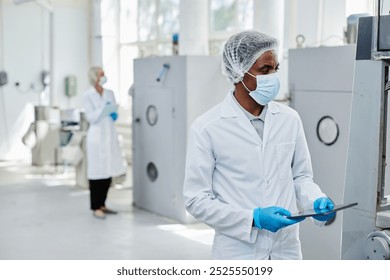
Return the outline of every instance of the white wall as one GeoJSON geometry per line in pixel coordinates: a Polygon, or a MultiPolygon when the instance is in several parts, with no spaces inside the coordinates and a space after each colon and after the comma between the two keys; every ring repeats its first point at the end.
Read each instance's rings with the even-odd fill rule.
{"type": "MultiPolygon", "coordinates": [[[[0,43],[2,51],[0,67],[8,73],[8,84],[0,89],[0,160],[11,159],[29,159],[30,151],[22,144],[21,139],[33,119],[33,106],[39,103],[39,90],[41,89],[40,74],[42,70],[49,70],[50,61],[49,50],[49,19],[48,12],[33,2],[15,6],[11,0],[1,0],[2,18],[0,22],[0,26],[2,37],[0,43]],[[19,87],[14,86],[16,82],[20,83],[19,87]]],[[[80,105],[81,95],[88,85],[87,74],[90,58],[89,52],[90,44],[89,40],[90,28],[89,24],[90,10],[89,0],[51,0],[54,10],[54,89],[53,104],[62,108],[76,107],[80,105]],[[64,78],[70,74],[78,76],[78,95],[69,101],[65,95],[64,78]]]]}
{"type": "Polygon", "coordinates": [[[88,76],[88,71],[90,63],[90,47],[89,43],[90,33],[90,12],[88,0],[83,0],[79,1],[57,1],[63,3],[54,3],[55,7],[54,16],[54,26],[55,30],[54,39],[54,47],[55,67],[54,71],[55,79],[53,104],[62,108],[73,108],[81,105],[81,97],[84,91],[89,87],[88,76]],[[65,77],[68,75],[76,75],[78,84],[78,95],[72,98],[68,98],[65,94],[65,77]]]}
{"type": "Polygon", "coordinates": [[[346,0],[299,0],[295,2],[297,12],[295,25],[295,36],[299,34],[303,35],[306,38],[304,46],[316,47],[322,45],[343,45],[343,29],[346,25],[346,0]]]}
{"type": "Polygon", "coordinates": [[[100,8],[101,24],[101,32],[102,54],[102,65],[96,65],[99,66],[103,66],[103,68],[107,77],[107,84],[104,86],[114,91],[115,97],[117,102],[120,102],[119,71],[119,0],[100,0],[101,4],[100,8]]]}

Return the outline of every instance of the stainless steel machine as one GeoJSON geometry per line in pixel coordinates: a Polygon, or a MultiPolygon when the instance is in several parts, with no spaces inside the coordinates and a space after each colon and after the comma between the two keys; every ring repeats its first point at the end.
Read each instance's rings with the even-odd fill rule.
{"type": "Polygon", "coordinates": [[[358,37],[355,51],[353,45],[343,47],[290,50],[289,63],[290,87],[292,95],[292,107],[298,110],[302,118],[312,158],[315,180],[336,203],[358,202],[358,206],[339,213],[334,221],[322,227],[316,227],[308,221],[302,222],[301,235],[304,259],[390,259],[390,185],[389,180],[390,172],[387,162],[390,149],[388,141],[389,130],[388,93],[390,89],[389,75],[390,59],[390,16],[381,12],[390,10],[390,0],[384,9],[379,0],[377,17],[363,17],[359,19],[358,37]]]}
{"type": "Polygon", "coordinates": [[[183,223],[196,222],[194,218],[187,213],[184,206],[182,190],[183,187],[187,134],[191,124],[199,115],[223,100],[231,86],[221,72],[221,62],[219,57],[201,56],[172,56],[168,57],[154,57],[135,60],[134,68],[135,78],[133,90],[133,177],[134,205],[147,210],[176,220],[183,223]]]}
{"type": "MultiPolygon", "coordinates": [[[[293,49],[289,50],[289,87],[291,99],[290,104],[301,116],[311,156],[315,181],[328,196],[337,204],[348,202],[344,200],[344,186],[346,165],[353,80],[353,75],[356,44],[343,46],[293,49]]],[[[303,259],[340,259],[341,255],[342,212],[338,212],[334,220],[327,222],[323,227],[318,227],[309,218],[300,224],[300,237],[302,245],[303,259]]]]}
{"type": "Polygon", "coordinates": [[[47,106],[35,106],[35,120],[30,126],[28,130],[22,138],[23,143],[31,149],[32,157],[32,165],[37,166],[44,166],[48,165],[55,166],[57,171],[57,165],[69,165],[75,167],[76,177],[76,185],[87,188],[88,184],[86,165],[86,135],[88,127],[88,123],[85,117],[85,113],[77,109],[61,110],[55,107],[47,106]]]}
{"type": "Polygon", "coordinates": [[[62,110],[62,127],[61,132],[66,135],[70,136],[68,140],[64,142],[60,150],[61,158],[61,162],[64,164],[73,166],[75,168],[76,176],[76,185],[85,188],[89,188],[89,183],[87,177],[86,143],[86,137],[89,124],[86,119],[85,114],[83,111],[76,109],[72,109],[68,110],[62,110]]]}
{"type": "Polygon", "coordinates": [[[32,164],[36,166],[55,165],[58,161],[58,154],[57,150],[60,145],[60,131],[61,127],[60,118],[60,110],[57,108],[49,106],[34,106],[35,121],[30,126],[28,130],[22,139],[23,143],[31,149],[32,157],[32,164]]]}
{"type": "Polygon", "coordinates": [[[387,7],[383,7],[385,1],[378,1],[377,16],[361,18],[359,22],[357,46],[354,79],[349,143],[346,172],[345,189],[344,197],[349,200],[358,202],[359,206],[344,213],[343,217],[341,259],[390,259],[390,198],[388,194],[390,182],[388,161],[390,148],[388,139],[389,127],[388,96],[390,88],[389,74],[390,60],[390,18],[388,14],[390,8],[390,1],[387,1],[387,7]],[[381,11],[386,11],[386,15],[382,15],[381,11]]]}

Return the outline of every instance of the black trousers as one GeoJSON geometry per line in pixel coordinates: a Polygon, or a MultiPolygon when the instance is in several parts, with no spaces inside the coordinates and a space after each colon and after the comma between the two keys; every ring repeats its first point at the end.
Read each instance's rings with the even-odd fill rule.
{"type": "Polygon", "coordinates": [[[101,207],[105,206],[105,202],[107,197],[107,195],[111,182],[111,178],[106,179],[90,180],[89,179],[90,197],[91,209],[94,210],[100,209],[101,207]]]}

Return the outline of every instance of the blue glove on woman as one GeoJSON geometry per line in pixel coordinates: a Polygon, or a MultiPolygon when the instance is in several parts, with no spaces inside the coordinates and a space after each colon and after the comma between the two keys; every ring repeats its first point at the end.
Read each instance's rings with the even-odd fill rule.
{"type": "MultiPolygon", "coordinates": [[[[326,197],[322,197],[315,200],[314,203],[313,207],[316,213],[323,213],[333,209],[334,208],[334,204],[333,203],[329,198],[326,197]]],[[[321,215],[313,216],[313,218],[319,221],[326,221],[335,217],[336,213],[334,212],[326,215],[321,215]]]]}
{"type": "Polygon", "coordinates": [[[265,229],[272,232],[276,232],[280,229],[287,226],[291,225],[304,220],[304,218],[300,219],[288,219],[287,217],[291,215],[289,211],[283,208],[275,206],[264,208],[258,208],[254,209],[253,214],[254,225],[260,229],[265,229]]]}
{"type": "Polygon", "coordinates": [[[118,117],[118,114],[116,112],[112,112],[110,115],[114,122],[115,121],[116,121],[118,117]]]}

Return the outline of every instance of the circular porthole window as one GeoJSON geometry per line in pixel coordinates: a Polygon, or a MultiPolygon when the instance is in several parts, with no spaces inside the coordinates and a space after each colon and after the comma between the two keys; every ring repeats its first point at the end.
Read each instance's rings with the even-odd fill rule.
{"type": "Polygon", "coordinates": [[[157,179],[158,175],[158,171],[156,165],[154,163],[150,162],[149,164],[148,162],[147,169],[147,174],[149,179],[153,182],[157,179]]]}
{"type": "Polygon", "coordinates": [[[157,123],[158,119],[158,115],[156,107],[153,105],[151,105],[147,107],[146,116],[147,121],[149,125],[153,126],[157,123]]]}
{"type": "Polygon", "coordinates": [[[317,125],[317,136],[320,141],[324,144],[329,146],[334,144],[337,140],[339,135],[339,129],[338,125],[331,116],[323,116],[319,121],[317,125]]]}

